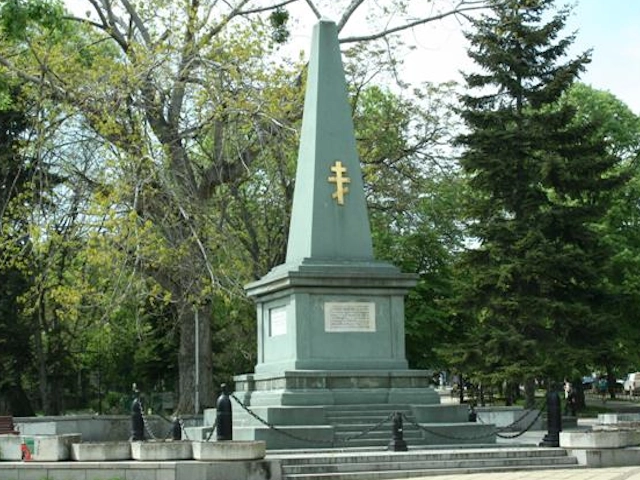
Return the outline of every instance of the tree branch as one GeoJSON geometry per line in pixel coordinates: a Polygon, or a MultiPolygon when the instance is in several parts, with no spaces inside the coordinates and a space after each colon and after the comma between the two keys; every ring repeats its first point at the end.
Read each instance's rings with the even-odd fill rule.
{"type": "Polygon", "coordinates": [[[241,0],[238,5],[234,7],[229,14],[225,17],[216,25],[211,28],[203,37],[200,43],[203,45],[210,43],[211,39],[216,35],[235,17],[241,14],[243,7],[251,0],[241,0]]]}
{"type": "Polygon", "coordinates": [[[360,36],[348,37],[339,40],[340,43],[351,43],[375,40],[391,34],[406,30],[416,26],[422,25],[430,22],[443,19],[450,16],[461,15],[466,12],[484,9],[487,7],[481,2],[472,2],[475,4],[481,3],[480,5],[476,5],[460,8],[457,7],[451,10],[438,14],[419,19],[394,27],[385,29],[381,31],[372,34],[360,36]]]}
{"type": "Polygon", "coordinates": [[[151,39],[149,33],[142,20],[135,9],[128,0],[121,0],[122,3],[136,26],[140,32],[145,42],[148,46],[152,44],[151,39]]]}
{"type": "Polygon", "coordinates": [[[365,0],[352,0],[351,4],[347,7],[340,20],[337,25],[337,28],[338,34],[346,24],[355,11],[356,11],[365,0]]]}
{"type": "Polygon", "coordinates": [[[300,0],[284,0],[279,3],[275,4],[265,7],[260,7],[252,9],[240,11],[237,15],[245,15],[259,13],[276,9],[298,1],[300,0]]]}
{"type": "Polygon", "coordinates": [[[318,9],[315,5],[312,0],[305,0],[308,5],[311,9],[315,15],[317,19],[323,18],[322,17],[322,16],[318,9]]]}

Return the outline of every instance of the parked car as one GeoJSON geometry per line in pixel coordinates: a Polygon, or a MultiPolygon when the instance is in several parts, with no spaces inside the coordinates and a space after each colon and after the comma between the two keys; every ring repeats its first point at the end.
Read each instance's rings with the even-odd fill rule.
{"type": "Polygon", "coordinates": [[[624,393],[630,395],[634,395],[640,393],[640,372],[635,372],[633,373],[629,373],[623,383],[623,387],[624,393]]]}

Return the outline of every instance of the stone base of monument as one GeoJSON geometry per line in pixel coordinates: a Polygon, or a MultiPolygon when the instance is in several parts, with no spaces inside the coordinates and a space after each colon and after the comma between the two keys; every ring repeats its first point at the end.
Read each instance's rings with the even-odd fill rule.
{"type": "Polygon", "coordinates": [[[18,461],[22,459],[22,453],[21,449],[22,439],[20,435],[10,434],[0,434],[0,461],[18,461]]]}
{"type": "Polygon", "coordinates": [[[310,406],[364,404],[440,404],[440,397],[429,384],[429,376],[426,371],[413,370],[291,370],[272,374],[247,374],[234,377],[236,389],[235,395],[242,401],[253,406],[310,406]]]}
{"type": "Polygon", "coordinates": [[[80,443],[82,438],[81,434],[63,434],[61,435],[46,435],[22,436],[22,442],[28,451],[25,460],[30,461],[60,461],[69,460],[70,456],[71,444],[80,443]]]}
{"type": "Polygon", "coordinates": [[[145,461],[155,461],[188,460],[193,458],[192,445],[191,441],[147,441],[143,442],[131,442],[131,455],[134,460],[145,461]]]}
{"type": "Polygon", "coordinates": [[[439,396],[429,385],[426,372],[411,370],[387,371],[330,371],[317,371],[286,371],[278,375],[253,374],[236,377],[235,398],[243,404],[234,401],[234,439],[245,441],[264,441],[269,449],[357,447],[385,447],[392,437],[391,418],[398,411],[404,416],[404,439],[410,447],[447,444],[451,445],[492,444],[496,442],[494,425],[469,422],[467,405],[441,404],[439,396]]]}
{"type": "Polygon", "coordinates": [[[131,444],[128,442],[88,442],[86,443],[76,443],[71,445],[71,459],[75,461],[109,461],[128,460],[132,458],[131,449],[131,444]]]}
{"type": "Polygon", "coordinates": [[[205,442],[194,441],[192,444],[193,452],[193,459],[203,461],[226,461],[259,460],[264,458],[266,454],[266,443],[263,441],[227,441],[205,442]]]}
{"type": "Polygon", "coordinates": [[[335,443],[335,435],[333,426],[325,425],[278,425],[273,428],[261,426],[234,427],[234,439],[249,443],[254,441],[263,442],[268,446],[270,450],[308,448],[328,448],[340,446],[335,443]]]}

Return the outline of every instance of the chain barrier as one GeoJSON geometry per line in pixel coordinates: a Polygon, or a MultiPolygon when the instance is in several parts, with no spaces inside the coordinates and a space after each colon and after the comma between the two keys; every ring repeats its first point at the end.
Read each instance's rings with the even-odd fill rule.
{"type": "Polygon", "coordinates": [[[209,442],[215,431],[217,426],[217,417],[216,417],[213,424],[210,432],[205,440],[207,442],[209,442]]]}
{"type": "MultiPolygon", "coordinates": [[[[406,422],[423,431],[435,436],[452,440],[478,440],[495,436],[505,439],[513,439],[521,436],[530,430],[537,422],[546,409],[546,402],[543,401],[536,416],[520,431],[510,435],[502,434],[503,431],[508,430],[524,420],[529,414],[537,409],[534,408],[526,409],[521,416],[510,424],[505,426],[492,429],[489,433],[484,433],[480,435],[463,437],[450,435],[435,431],[416,422],[404,413],[400,412],[402,417],[406,422]]],[[[292,434],[278,427],[263,419],[254,412],[232,393],[231,398],[247,413],[262,424],[279,433],[292,439],[302,441],[313,444],[329,445],[333,447],[339,446],[343,447],[347,446],[348,442],[362,438],[391,420],[396,412],[392,412],[387,416],[376,424],[357,434],[345,438],[341,440],[326,440],[312,439],[292,434]]],[[[215,428],[215,424],[207,439],[208,442],[215,428]]]]}
{"type": "MultiPolygon", "coordinates": [[[[522,415],[511,423],[505,426],[499,427],[496,428],[496,432],[506,431],[511,429],[522,421],[532,412],[536,410],[539,412],[536,417],[531,424],[527,427],[523,433],[530,429],[533,426],[547,406],[546,399],[541,401],[539,408],[532,408],[524,409],[522,415]]],[[[478,422],[487,425],[481,418],[477,417],[478,418],[478,422]]]]}
{"type": "Polygon", "coordinates": [[[293,439],[303,441],[309,443],[317,443],[325,445],[336,446],[334,440],[328,441],[325,440],[311,439],[295,435],[285,431],[266,421],[260,417],[252,411],[240,400],[233,394],[230,394],[231,398],[237,402],[241,407],[244,410],[251,416],[257,420],[264,425],[277,432],[283,435],[293,439]]]}
{"type": "Polygon", "coordinates": [[[141,404],[141,414],[143,422],[144,427],[147,432],[152,440],[157,440],[157,438],[154,434],[144,412],[144,407],[143,409],[141,404]]]}
{"type": "Polygon", "coordinates": [[[512,435],[507,435],[503,434],[496,430],[496,434],[499,438],[508,439],[512,439],[517,438],[521,436],[525,433],[529,431],[538,420],[546,408],[546,406],[540,409],[534,419],[520,432],[516,433],[512,435]]]}
{"type": "Polygon", "coordinates": [[[365,436],[369,433],[377,429],[388,421],[392,419],[396,412],[391,412],[387,417],[382,420],[377,424],[365,430],[359,434],[348,437],[342,440],[344,443],[361,438],[365,436]]]}
{"type": "Polygon", "coordinates": [[[543,403],[543,407],[539,409],[538,414],[533,419],[522,431],[514,433],[513,435],[505,435],[500,432],[513,426],[526,417],[526,416],[535,409],[527,409],[524,414],[519,419],[504,427],[495,428],[490,432],[475,436],[461,437],[450,435],[435,431],[416,422],[410,418],[403,414],[403,418],[409,423],[415,427],[430,434],[435,436],[452,440],[478,440],[491,437],[494,435],[504,439],[513,439],[521,436],[532,428],[546,409],[546,403],[543,403]]]}

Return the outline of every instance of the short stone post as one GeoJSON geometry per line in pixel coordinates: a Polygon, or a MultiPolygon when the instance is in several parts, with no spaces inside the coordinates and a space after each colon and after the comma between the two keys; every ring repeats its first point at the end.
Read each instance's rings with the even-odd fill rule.
{"type": "Polygon", "coordinates": [[[172,427],[171,432],[172,440],[177,441],[181,440],[182,438],[182,426],[179,417],[175,416],[173,419],[172,427]]]}
{"type": "Polygon", "coordinates": [[[144,441],[144,422],[142,410],[142,403],[140,398],[137,393],[131,405],[131,441],[144,441]]]}
{"type": "Polygon", "coordinates": [[[395,412],[392,423],[392,438],[388,445],[388,450],[393,451],[407,451],[408,449],[407,445],[403,438],[403,425],[402,414],[399,412],[395,412]]]}
{"type": "Polygon", "coordinates": [[[560,397],[557,391],[553,390],[547,393],[547,423],[548,431],[540,444],[541,447],[559,447],[559,434],[562,429],[562,417],[560,397]]]}
{"type": "Polygon", "coordinates": [[[221,387],[222,391],[216,402],[216,435],[217,441],[223,441],[232,440],[232,408],[226,384],[222,384],[221,387]]]}

